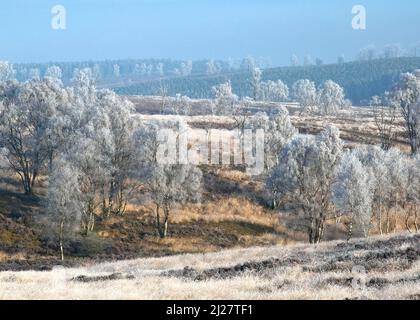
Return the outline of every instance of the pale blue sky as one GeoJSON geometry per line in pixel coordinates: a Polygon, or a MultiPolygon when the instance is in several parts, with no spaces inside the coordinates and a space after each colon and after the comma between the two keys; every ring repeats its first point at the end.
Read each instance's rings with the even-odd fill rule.
{"type": "Polygon", "coordinates": [[[379,0],[315,0],[107,0],[0,0],[0,60],[8,60],[12,62],[29,62],[139,58],[199,59],[206,58],[240,58],[248,55],[270,57],[277,64],[288,64],[290,56],[295,52],[302,60],[304,55],[309,54],[314,58],[319,56],[326,61],[335,61],[340,54],[344,54],[348,60],[353,58],[361,47],[373,44],[380,48],[389,43],[399,43],[405,48],[420,40],[420,1],[408,0],[395,1],[379,0]],[[351,7],[356,4],[364,4],[367,10],[367,31],[356,31],[351,28],[351,7]],[[51,30],[51,7],[58,4],[64,5],[67,10],[67,29],[63,31],[51,30]]]}

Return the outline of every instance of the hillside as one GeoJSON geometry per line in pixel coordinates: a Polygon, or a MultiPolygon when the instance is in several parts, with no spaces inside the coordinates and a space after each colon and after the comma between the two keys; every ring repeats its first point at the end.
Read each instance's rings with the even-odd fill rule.
{"type": "MultiPolygon", "coordinates": [[[[294,82],[300,79],[310,79],[318,85],[324,81],[331,79],[341,85],[345,90],[347,97],[356,105],[365,104],[373,95],[380,95],[391,88],[401,73],[410,72],[420,67],[420,58],[405,58],[379,59],[368,61],[362,61],[316,66],[283,67],[264,70],[262,80],[282,80],[291,88],[294,82]]],[[[228,80],[232,82],[233,91],[240,96],[251,96],[251,90],[248,82],[249,74],[245,72],[239,72],[225,73],[213,76],[197,76],[181,77],[164,80],[162,82],[168,89],[168,95],[174,95],[178,93],[194,98],[208,98],[212,96],[211,87],[228,80]]],[[[149,81],[135,84],[129,86],[113,88],[117,93],[129,95],[157,95],[161,86],[161,81],[149,81]]]]}
{"type": "Polygon", "coordinates": [[[336,241],[315,245],[302,245],[262,247],[228,250],[215,253],[178,255],[171,257],[139,259],[91,265],[77,268],[67,268],[57,267],[51,271],[0,272],[0,299],[198,299],[374,299],[420,299],[420,235],[400,234],[386,237],[382,236],[366,239],[354,239],[348,242],[336,241]]]}

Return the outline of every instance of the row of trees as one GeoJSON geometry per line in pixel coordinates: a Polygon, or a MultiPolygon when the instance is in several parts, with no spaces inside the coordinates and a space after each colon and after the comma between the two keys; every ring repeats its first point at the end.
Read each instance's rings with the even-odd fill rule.
{"type": "MultiPolygon", "coordinates": [[[[349,237],[351,236],[354,223],[367,235],[375,220],[379,233],[387,233],[396,228],[399,211],[404,215],[406,229],[411,232],[418,231],[418,207],[420,200],[420,157],[419,153],[420,111],[420,73],[418,72],[402,74],[399,81],[391,91],[385,93],[383,97],[374,97],[372,104],[376,107],[375,121],[380,134],[381,147],[360,148],[349,152],[344,152],[337,128],[329,127],[316,137],[298,136],[285,145],[279,155],[279,159],[269,175],[266,186],[276,200],[292,204],[301,217],[311,243],[318,243],[322,238],[326,221],[331,219],[340,220],[343,215],[347,216],[349,237]],[[392,147],[397,114],[402,114],[412,154],[411,158],[392,147]]],[[[316,97],[315,85],[306,79],[295,84],[294,91],[301,90],[302,106],[316,97]]],[[[317,104],[322,108],[326,108],[319,99],[317,104]]],[[[321,95],[332,90],[321,89],[321,95]]],[[[331,99],[326,99],[326,106],[331,99]]],[[[338,95],[330,94],[333,98],[338,95]]]]}
{"type": "Polygon", "coordinates": [[[416,154],[420,147],[420,71],[418,70],[413,73],[405,73],[400,76],[400,80],[391,90],[384,93],[381,97],[377,96],[372,98],[371,103],[375,111],[375,120],[376,126],[379,132],[382,147],[386,150],[392,146],[395,135],[396,124],[399,114],[404,120],[404,125],[412,154],[416,154]]]}
{"type": "MultiPolygon", "coordinates": [[[[316,243],[322,239],[325,223],[329,220],[340,221],[342,216],[347,217],[350,238],[354,224],[366,234],[375,222],[381,234],[395,229],[398,212],[404,211],[406,228],[410,231],[418,231],[417,216],[419,185],[419,158],[411,158],[383,143],[380,148],[357,149],[352,152],[343,152],[343,144],[335,127],[329,127],[316,137],[300,136],[291,124],[287,110],[283,109],[279,113],[268,116],[264,113],[250,114],[246,112],[247,99],[241,99],[233,93],[230,81],[214,87],[213,114],[231,116],[235,121],[236,127],[242,130],[246,128],[263,128],[267,134],[265,141],[266,169],[269,174],[267,186],[277,204],[285,201],[292,204],[303,219],[303,224],[308,233],[310,242],[316,243]]],[[[314,84],[308,80],[297,81],[293,89],[293,94],[308,101],[307,106],[318,105],[324,113],[335,112],[338,106],[345,106],[342,88],[329,81],[317,91],[314,84]]],[[[393,91],[387,94],[387,99],[392,102],[392,110],[397,109],[410,116],[406,118],[411,127],[407,132],[418,132],[418,97],[416,86],[416,77],[411,74],[405,74],[393,91]]]]}
{"type": "Polygon", "coordinates": [[[29,196],[33,195],[37,179],[42,175],[49,175],[49,184],[46,205],[52,221],[57,224],[62,258],[64,257],[63,244],[65,236],[76,227],[81,228],[86,236],[94,229],[96,218],[105,219],[113,215],[124,215],[129,198],[141,195],[146,196],[156,204],[156,226],[160,237],[166,237],[170,211],[176,203],[198,200],[200,193],[201,171],[197,168],[186,165],[159,165],[156,161],[157,144],[156,125],[137,123],[132,104],[127,100],[108,90],[97,90],[91,77],[82,70],[77,75],[74,87],[64,87],[58,79],[48,78],[21,83],[14,81],[5,81],[0,83],[0,147],[3,155],[8,161],[10,170],[19,177],[25,193],[29,196]]]}
{"type": "MultiPolygon", "coordinates": [[[[382,58],[387,59],[403,57],[418,57],[420,54],[420,42],[412,44],[409,48],[402,48],[400,44],[394,43],[385,45],[382,49],[378,49],[375,45],[370,45],[365,47],[360,50],[356,58],[360,61],[369,61],[382,58]]],[[[290,58],[290,66],[297,66],[301,65],[306,66],[311,66],[315,65],[319,66],[324,63],[322,59],[318,58],[313,59],[311,55],[308,54],[304,56],[302,64],[297,55],[293,54],[290,58]]],[[[345,62],[344,55],[340,55],[337,59],[338,65],[345,62]]]]}
{"type": "Polygon", "coordinates": [[[296,136],[286,144],[279,154],[279,159],[276,166],[270,171],[266,184],[267,188],[278,202],[291,205],[302,221],[300,227],[307,232],[310,244],[320,242],[324,234],[326,221],[340,221],[341,217],[346,216],[349,236],[351,237],[354,224],[367,236],[375,221],[381,234],[390,232],[395,229],[398,212],[403,211],[405,216],[405,226],[411,232],[418,231],[418,224],[417,220],[420,197],[420,157],[409,157],[394,149],[384,151],[377,147],[372,147],[344,152],[338,129],[332,127],[328,127],[316,137],[296,136]]]}
{"type": "Polygon", "coordinates": [[[267,59],[248,56],[241,60],[237,60],[229,59],[225,61],[211,59],[194,61],[190,60],[148,59],[95,61],[85,62],[36,63],[18,64],[12,65],[6,62],[0,61],[0,80],[12,79],[13,78],[22,81],[42,78],[46,76],[52,76],[60,78],[64,83],[69,84],[79,70],[86,69],[90,69],[97,82],[114,82],[124,80],[133,80],[165,77],[163,76],[184,77],[193,74],[200,74],[215,75],[225,72],[229,72],[241,70],[248,70],[257,66],[268,67],[270,64],[267,59]]]}
{"type": "Polygon", "coordinates": [[[294,100],[298,102],[302,108],[302,112],[308,111],[313,112],[319,112],[324,115],[337,113],[338,111],[347,107],[351,106],[351,102],[345,98],[344,89],[332,80],[327,80],[317,89],[314,82],[307,79],[299,80],[293,84],[293,89],[292,89],[294,100]]]}
{"type": "Polygon", "coordinates": [[[374,45],[370,45],[361,49],[358,55],[358,60],[365,61],[369,61],[375,59],[386,58],[384,59],[403,57],[401,56],[412,57],[418,57],[420,54],[420,42],[412,44],[409,48],[402,48],[400,44],[395,43],[386,45],[380,50],[374,45]]]}
{"type": "MultiPolygon", "coordinates": [[[[324,114],[334,114],[339,110],[350,106],[351,102],[345,99],[344,89],[339,85],[331,80],[326,81],[317,89],[314,82],[307,79],[295,81],[292,88],[292,99],[300,104],[302,108],[302,112],[306,111],[317,112],[324,114]]],[[[252,95],[251,99],[254,101],[261,101],[284,102],[289,100],[289,88],[280,80],[276,81],[261,81],[261,70],[256,68],[251,72],[250,83],[252,90],[252,95]]],[[[220,85],[213,86],[212,90],[216,101],[216,114],[222,115],[231,113],[229,110],[240,100],[238,96],[234,94],[230,80],[220,85]]],[[[242,104],[246,104],[246,101],[250,99],[246,97],[242,99],[242,104]]]]}

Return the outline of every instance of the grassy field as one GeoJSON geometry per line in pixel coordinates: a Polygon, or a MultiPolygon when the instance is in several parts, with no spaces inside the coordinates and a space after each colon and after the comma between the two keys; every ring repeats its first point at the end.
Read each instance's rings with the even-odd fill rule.
{"type": "MultiPolygon", "coordinates": [[[[346,110],[341,110],[335,115],[322,115],[305,113],[301,114],[301,108],[294,103],[258,102],[250,102],[247,110],[253,113],[258,112],[264,112],[269,113],[274,112],[283,106],[287,108],[290,114],[292,123],[302,134],[317,134],[328,124],[333,125],[340,129],[341,137],[350,148],[359,145],[379,144],[378,132],[375,122],[375,115],[374,110],[370,107],[351,107],[346,110]]],[[[232,118],[221,116],[208,116],[211,112],[210,104],[210,100],[204,99],[191,99],[191,116],[186,117],[181,115],[187,122],[191,128],[196,128],[211,127],[219,129],[231,129],[234,122],[232,118]]],[[[176,117],[165,114],[159,115],[162,101],[160,97],[154,96],[128,96],[128,99],[134,104],[137,111],[140,114],[146,119],[170,119],[176,117]]],[[[399,115],[394,122],[394,145],[405,151],[409,152],[409,147],[404,127],[404,119],[399,115]]],[[[173,98],[167,97],[165,101],[166,106],[170,106],[173,98]]]]}
{"type": "Polygon", "coordinates": [[[57,267],[50,271],[0,272],[0,299],[420,299],[420,269],[419,252],[420,235],[399,234],[401,235],[373,237],[369,239],[354,239],[349,242],[334,241],[317,245],[298,245],[259,247],[225,250],[215,253],[175,255],[171,257],[147,258],[97,264],[89,264],[76,268],[57,267]]]}
{"type": "MultiPolygon", "coordinates": [[[[226,299],[420,299],[419,235],[397,234],[405,230],[404,218],[397,216],[392,227],[393,236],[377,236],[378,230],[372,229],[369,240],[355,239],[347,243],[345,222],[326,225],[324,243],[314,246],[304,244],[308,239],[304,232],[293,227],[299,224],[293,212],[274,210],[268,205],[271,198],[264,189],[264,176],[251,177],[236,168],[216,167],[203,167],[203,196],[200,204],[190,204],[177,208],[171,213],[168,238],[160,239],[156,231],[152,204],[140,198],[131,199],[124,216],[97,217],[95,230],[87,237],[77,234],[65,242],[66,259],[64,263],[59,262],[57,241],[45,215],[45,197],[48,184],[47,178],[41,177],[35,189],[35,196],[29,197],[23,195],[16,176],[2,169],[0,180],[0,299],[66,299],[191,299],[195,298],[226,299]],[[353,279],[362,279],[363,288],[353,279]]],[[[347,147],[378,143],[371,109],[353,108],[332,117],[300,114],[295,104],[287,104],[292,121],[302,134],[317,134],[328,122],[338,126],[347,147]]],[[[192,133],[203,126],[225,130],[232,126],[232,119],[225,117],[210,117],[205,115],[206,100],[194,100],[197,115],[184,117],[192,133]]],[[[140,116],[145,120],[174,119],[179,116],[158,115],[159,98],[133,98],[140,116]],[[151,110],[143,109],[146,104],[151,110]]],[[[396,146],[407,150],[400,121],[397,126],[396,146]]],[[[277,104],[257,103],[251,106],[256,112],[281,107],[277,104]]],[[[6,165],[0,158],[0,167],[6,165]]]]}
{"type": "MultiPolygon", "coordinates": [[[[153,207],[142,199],[131,199],[124,216],[113,216],[106,219],[98,217],[95,230],[88,238],[77,235],[66,242],[65,249],[68,258],[64,265],[72,266],[87,262],[91,263],[112,259],[130,259],[140,257],[153,257],[187,253],[203,253],[219,251],[224,249],[299,243],[307,241],[307,237],[303,231],[289,228],[296,223],[296,216],[287,212],[279,212],[270,208],[267,204],[270,200],[264,188],[264,176],[251,177],[234,168],[208,167],[202,168],[204,174],[202,202],[177,208],[171,213],[168,238],[160,239],[156,232],[153,207]]],[[[58,247],[51,229],[47,227],[48,223],[45,213],[45,199],[47,179],[42,177],[37,185],[34,198],[24,196],[15,176],[3,170],[0,180],[0,270],[13,270],[50,269],[57,261],[58,247]]],[[[295,105],[287,104],[292,120],[303,134],[317,134],[326,123],[333,123],[339,127],[347,146],[372,143],[376,135],[371,110],[362,108],[354,108],[348,111],[343,111],[333,117],[324,117],[312,115],[299,115],[299,111],[295,105]]],[[[156,114],[160,99],[151,97],[133,97],[140,117],[146,120],[174,119],[178,116],[156,114]],[[148,115],[145,107],[146,105],[152,108],[148,115]]],[[[222,130],[231,128],[232,120],[227,117],[211,117],[203,115],[184,117],[192,132],[204,125],[222,130]]],[[[345,239],[345,225],[341,223],[336,225],[326,225],[325,240],[334,240],[345,239]]],[[[257,110],[274,109],[281,104],[254,103],[251,107],[257,110]]],[[[206,107],[206,100],[195,100],[196,109],[201,110],[206,107]]],[[[403,217],[394,228],[397,232],[405,230],[403,217]]],[[[400,143],[401,148],[406,148],[406,144],[400,143]]],[[[377,234],[377,230],[372,230],[372,234],[377,234]]]]}

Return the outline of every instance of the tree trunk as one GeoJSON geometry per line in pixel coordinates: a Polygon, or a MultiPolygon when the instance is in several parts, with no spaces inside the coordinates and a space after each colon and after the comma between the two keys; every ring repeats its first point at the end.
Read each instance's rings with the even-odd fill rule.
{"type": "Polygon", "coordinates": [[[165,218],[164,225],[163,238],[166,238],[167,237],[168,229],[168,220],[166,216],[165,218]]]}
{"type": "Polygon", "coordinates": [[[169,212],[169,208],[166,207],[164,211],[165,215],[164,220],[164,229],[163,233],[165,239],[166,238],[168,234],[168,228],[169,212]]]}
{"type": "Polygon", "coordinates": [[[60,222],[59,238],[59,242],[60,250],[61,261],[64,261],[64,254],[63,241],[64,223],[64,219],[62,218],[60,222]]]}
{"type": "Polygon", "coordinates": [[[397,232],[396,231],[397,225],[398,207],[398,197],[396,196],[395,200],[394,217],[394,222],[393,233],[397,232]]]}
{"type": "Polygon", "coordinates": [[[159,236],[162,240],[164,238],[164,234],[162,228],[161,229],[160,216],[160,207],[157,203],[156,206],[155,210],[156,218],[156,228],[159,236]]]}
{"type": "Polygon", "coordinates": [[[324,224],[323,219],[319,218],[320,219],[315,219],[311,220],[311,225],[309,228],[308,232],[309,238],[309,242],[312,244],[316,244],[321,242],[323,236],[324,228],[324,224]]]}
{"type": "Polygon", "coordinates": [[[412,233],[412,231],[410,227],[409,221],[410,217],[410,213],[411,212],[407,211],[406,210],[405,223],[406,228],[409,233],[412,233]]]}
{"type": "Polygon", "coordinates": [[[382,222],[382,202],[380,199],[379,204],[378,213],[379,227],[379,231],[381,235],[383,235],[382,222]]]}
{"type": "Polygon", "coordinates": [[[93,212],[90,213],[89,227],[89,231],[93,231],[95,224],[95,216],[93,212]]]}
{"type": "Polygon", "coordinates": [[[350,241],[351,237],[352,238],[353,222],[352,220],[349,222],[348,229],[347,241],[350,241]]]}

